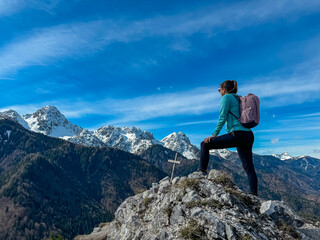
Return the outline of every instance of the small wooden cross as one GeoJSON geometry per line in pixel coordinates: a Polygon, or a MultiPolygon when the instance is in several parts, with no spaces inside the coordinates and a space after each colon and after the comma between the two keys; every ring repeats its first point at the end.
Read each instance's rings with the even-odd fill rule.
{"type": "Polygon", "coordinates": [[[169,159],[168,162],[174,163],[173,166],[171,177],[170,183],[171,182],[172,182],[174,172],[175,168],[176,163],[177,164],[180,164],[182,162],[178,161],[177,160],[177,154],[176,152],[175,159],[173,160],[169,159]]]}

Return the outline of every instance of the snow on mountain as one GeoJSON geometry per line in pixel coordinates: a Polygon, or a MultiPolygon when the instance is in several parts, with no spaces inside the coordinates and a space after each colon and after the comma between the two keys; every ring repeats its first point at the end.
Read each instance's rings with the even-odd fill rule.
{"type": "Polygon", "coordinates": [[[84,130],[82,128],[69,122],[65,117],[56,107],[49,105],[39,109],[35,113],[31,114],[27,114],[22,116],[32,131],[43,133],[43,134],[55,137],[68,137],[78,135],[84,130]]]}
{"type": "Polygon", "coordinates": [[[98,129],[98,130],[94,131],[94,135],[100,140],[108,146],[113,147],[132,153],[138,154],[142,152],[154,144],[158,144],[163,145],[163,143],[159,141],[154,138],[152,133],[148,131],[144,131],[136,127],[123,127],[121,128],[108,125],[98,129]]]}
{"type": "Polygon", "coordinates": [[[200,152],[198,148],[190,142],[189,138],[183,133],[181,132],[177,132],[179,133],[174,132],[161,140],[164,144],[164,147],[168,148],[172,150],[180,153],[185,157],[189,159],[199,159],[199,154],[200,152]]]}
{"type": "Polygon", "coordinates": [[[212,149],[214,150],[210,150],[210,155],[218,156],[219,157],[226,158],[230,156],[233,152],[226,149],[212,149]]]}
{"type": "Polygon", "coordinates": [[[79,144],[86,146],[94,147],[98,147],[107,146],[101,140],[90,131],[86,129],[85,129],[78,135],[72,136],[68,136],[60,137],[63,139],[74,143],[79,144]]]}
{"type": "Polygon", "coordinates": [[[0,112],[0,118],[9,118],[15,121],[16,122],[17,122],[27,129],[30,129],[27,122],[15,111],[13,110],[7,110],[9,111],[0,112]]]}
{"type": "Polygon", "coordinates": [[[291,156],[286,152],[285,152],[281,154],[273,154],[271,155],[281,160],[287,160],[292,158],[292,156],[291,156]]]}
{"type": "MultiPolygon", "coordinates": [[[[137,154],[141,153],[154,144],[159,144],[174,151],[181,153],[184,156],[189,159],[199,159],[200,151],[196,146],[192,144],[187,136],[181,132],[175,132],[162,139],[161,141],[155,139],[150,131],[144,131],[136,127],[123,127],[121,128],[108,125],[100,128],[95,131],[90,131],[79,126],[75,125],[68,121],[65,117],[56,107],[49,105],[39,109],[34,113],[21,116],[15,111],[11,110],[0,112],[0,118],[9,118],[19,123],[24,127],[29,130],[42,133],[53,137],[57,137],[79,144],[87,146],[99,147],[106,146],[113,147],[132,153],[137,154]]],[[[226,158],[234,153],[226,149],[217,149],[215,150],[210,150],[210,154],[219,157],[226,158]]],[[[273,156],[281,160],[296,159],[300,159],[307,156],[292,157],[286,152],[279,154],[273,154],[273,156]]]]}

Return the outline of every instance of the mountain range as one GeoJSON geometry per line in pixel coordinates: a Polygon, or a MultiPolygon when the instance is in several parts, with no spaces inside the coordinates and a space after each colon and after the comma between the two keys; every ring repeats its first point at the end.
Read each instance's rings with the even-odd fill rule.
{"type": "MultiPolygon", "coordinates": [[[[26,114],[21,116],[16,111],[11,110],[0,112],[0,118],[9,118],[19,123],[24,127],[29,130],[47,135],[48,136],[57,137],[79,144],[86,146],[98,147],[107,146],[112,147],[138,155],[153,145],[161,145],[165,147],[181,154],[188,159],[199,159],[200,151],[198,147],[191,143],[189,138],[182,132],[172,133],[160,140],[156,140],[151,132],[142,130],[136,127],[116,127],[109,125],[104,126],[94,131],[91,131],[71,123],[56,107],[48,105],[39,109],[35,112],[31,114],[26,114]]],[[[230,154],[230,150],[225,149],[219,150],[210,150],[211,155],[219,156],[225,158],[230,154]]],[[[298,159],[301,157],[292,157],[286,152],[282,154],[273,154],[273,156],[282,160],[294,159],[298,159]]]]}
{"type": "Polygon", "coordinates": [[[20,125],[10,120],[0,120],[0,239],[48,239],[50,233],[55,234],[62,234],[69,239],[81,232],[86,232],[98,222],[112,220],[114,212],[124,199],[150,186],[167,175],[165,173],[137,155],[109,147],[87,147],[27,130],[20,125]]]}
{"type": "MultiPolygon", "coordinates": [[[[174,159],[175,154],[181,163],[176,166],[175,176],[183,177],[196,170],[199,165],[199,149],[181,132],[171,134],[160,141],[155,139],[152,133],[135,128],[105,126],[95,131],[89,131],[71,123],[53,106],[47,106],[33,113],[22,116],[11,110],[0,113],[0,148],[0,213],[3,220],[0,224],[0,239],[40,239],[47,238],[50,233],[60,233],[69,238],[78,234],[89,233],[93,226],[99,222],[112,220],[114,212],[124,199],[146,189],[165,176],[171,175],[172,165],[167,159],[174,159]]],[[[320,221],[320,160],[309,156],[287,157],[286,153],[281,155],[253,155],[259,182],[260,197],[265,199],[282,200],[301,215],[309,219],[320,221]]],[[[224,149],[211,152],[209,169],[218,169],[230,173],[238,186],[244,191],[248,191],[247,179],[237,153],[224,149]]]]}

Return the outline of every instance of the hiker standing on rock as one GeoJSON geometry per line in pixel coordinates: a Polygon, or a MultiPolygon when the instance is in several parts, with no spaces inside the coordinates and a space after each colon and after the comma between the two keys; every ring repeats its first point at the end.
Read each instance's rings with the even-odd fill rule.
{"type": "MultiPolygon", "coordinates": [[[[240,122],[240,117],[243,118],[239,104],[243,107],[243,105],[240,100],[241,96],[237,95],[237,82],[233,80],[227,80],[220,84],[220,88],[218,90],[222,96],[220,113],[218,122],[215,130],[211,137],[205,138],[203,142],[201,142],[200,168],[198,171],[203,174],[206,174],[209,160],[209,150],[214,149],[220,149],[236,147],[243,166],[248,176],[250,188],[250,193],[254,195],[258,195],[258,183],[256,174],[253,163],[252,154],[252,148],[254,140],[254,135],[250,128],[244,127],[244,125],[252,128],[252,124],[246,125],[240,122]],[[227,129],[227,134],[218,136],[220,131],[227,121],[226,131],[227,129]],[[235,116],[240,116],[239,118],[235,116]]],[[[253,93],[244,98],[254,96],[256,102],[252,105],[256,105],[256,111],[254,114],[259,116],[254,126],[258,124],[260,116],[259,113],[259,99],[253,93]]]]}

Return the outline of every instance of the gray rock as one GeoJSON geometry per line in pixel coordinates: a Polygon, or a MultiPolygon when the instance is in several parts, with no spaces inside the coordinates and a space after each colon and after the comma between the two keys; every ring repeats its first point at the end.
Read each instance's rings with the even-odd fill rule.
{"type": "Polygon", "coordinates": [[[207,177],[207,176],[198,171],[196,171],[188,175],[188,178],[197,179],[202,179],[207,177]]]}
{"type": "Polygon", "coordinates": [[[180,177],[175,177],[172,181],[172,185],[174,185],[178,183],[180,179],[180,177]]]}
{"type": "Polygon", "coordinates": [[[172,225],[176,224],[180,224],[184,222],[185,220],[185,216],[184,218],[182,209],[180,205],[175,205],[172,210],[171,216],[170,218],[170,222],[172,225]]]}
{"type": "Polygon", "coordinates": [[[197,192],[192,190],[192,191],[187,192],[182,199],[182,202],[185,203],[192,202],[198,200],[200,197],[198,193],[197,192]]]}
{"type": "Polygon", "coordinates": [[[311,239],[318,240],[320,239],[320,230],[319,228],[314,226],[310,224],[304,224],[300,229],[303,234],[307,237],[311,239]]]}
{"type": "Polygon", "coordinates": [[[285,221],[289,223],[290,224],[294,224],[299,227],[301,227],[304,223],[304,222],[298,215],[294,213],[292,209],[287,206],[281,201],[274,201],[270,200],[262,203],[260,209],[260,213],[269,216],[276,221],[280,219],[285,221]]]}
{"type": "Polygon", "coordinates": [[[165,181],[161,183],[160,184],[158,192],[161,193],[167,193],[171,187],[171,183],[169,181],[165,181]]]}
{"type": "Polygon", "coordinates": [[[226,224],[225,228],[226,230],[226,236],[228,240],[237,240],[237,238],[236,234],[235,229],[234,227],[229,225],[230,224],[226,224]]]}
{"type": "Polygon", "coordinates": [[[221,174],[221,172],[217,170],[214,169],[210,171],[208,175],[207,179],[212,180],[213,180],[221,174]]]}
{"type": "MultiPolygon", "coordinates": [[[[184,189],[176,185],[187,177],[175,178],[171,184],[168,177],[161,180],[158,191],[156,193],[151,189],[132,197],[127,198],[119,207],[116,211],[114,220],[100,228],[94,228],[94,231],[89,235],[76,236],[76,240],[155,240],[182,240],[181,236],[181,230],[190,234],[199,234],[207,239],[222,239],[229,240],[246,239],[250,237],[252,240],[287,239],[296,239],[279,227],[279,223],[284,224],[291,227],[290,231],[300,236],[302,240],[320,239],[320,228],[311,224],[304,224],[304,220],[282,202],[276,201],[266,201],[247,195],[253,202],[256,208],[261,202],[260,213],[268,217],[265,218],[259,217],[255,210],[249,206],[236,202],[231,205],[236,197],[225,190],[223,186],[219,186],[211,180],[220,175],[220,171],[212,170],[209,174],[208,178],[203,177],[199,178],[193,174],[188,175],[190,179],[197,179],[197,187],[192,186],[192,181],[190,181],[190,187],[184,189]],[[195,222],[195,225],[189,225],[195,222]]],[[[241,193],[244,197],[246,193],[241,193]]]]}
{"type": "Polygon", "coordinates": [[[167,176],[161,180],[160,180],[159,184],[160,182],[160,184],[164,182],[170,181],[170,180],[169,176],[167,176]]]}

